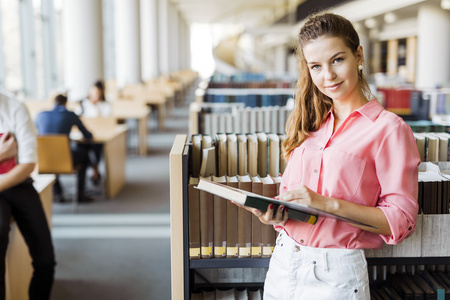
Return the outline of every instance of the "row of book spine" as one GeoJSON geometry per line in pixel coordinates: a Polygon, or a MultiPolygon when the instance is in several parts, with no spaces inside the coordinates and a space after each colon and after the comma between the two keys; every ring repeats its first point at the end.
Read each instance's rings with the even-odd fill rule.
{"type": "Polygon", "coordinates": [[[377,87],[378,99],[386,109],[394,112],[400,115],[408,115],[415,120],[429,120],[436,110],[436,101],[431,101],[430,96],[425,92],[421,90],[418,90],[407,87],[389,88],[385,88],[377,87]]]}
{"type": "Polygon", "coordinates": [[[268,88],[290,88],[292,85],[292,83],[288,81],[265,81],[263,82],[211,82],[208,84],[208,88],[228,88],[245,89],[268,88]]]}
{"type": "Polygon", "coordinates": [[[427,99],[429,103],[430,107],[430,114],[433,115],[446,115],[450,114],[450,89],[446,88],[448,89],[442,89],[426,90],[424,91],[424,95],[427,99]]]}
{"type": "Polygon", "coordinates": [[[419,166],[419,170],[418,201],[420,212],[426,214],[449,214],[450,190],[450,162],[437,162],[439,163],[422,162],[419,166]]]}
{"type": "Polygon", "coordinates": [[[203,102],[210,103],[244,103],[246,107],[253,107],[276,106],[285,106],[289,99],[292,98],[292,93],[289,92],[277,91],[281,89],[273,89],[272,92],[256,93],[253,89],[242,90],[244,89],[236,90],[240,93],[235,92],[234,94],[228,94],[219,89],[221,92],[214,92],[211,90],[206,90],[203,98],[203,102]]]}
{"type": "MultiPolygon", "coordinates": [[[[413,271],[403,271],[392,273],[384,271],[385,272],[378,272],[384,275],[374,279],[373,273],[369,272],[370,284],[371,299],[379,300],[398,299],[449,299],[450,295],[450,274],[448,271],[436,269],[435,266],[407,266],[413,271]]],[[[376,267],[370,267],[369,271],[376,269],[382,269],[386,270],[387,266],[378,266],[376,267]]]]}
{"type": "Polygon", "coordinates": [[[399,114],[407,115],[411,113],[411,100],[412,94],[414,90],[410,88],[377,88],[377,92],[382,95],[384,106],[387,110],[393,111],[399,114]]]}
{"type": "Polygon", "coordinates": [[[422,162],[431,162],[446,161],[450,161],[450,134],[446,132],[421,132],[423,133],[414,132],[414,137],[419,151],[420,157],[422,162]]]}
{"type": "MultiPolygon", "coordinates": [[[[369,267],[370,287],[370,291],[371,299],[378,300],[393,300],[437,299],[448,299],[450,296],[450,273],[443,268],[443,270],[437,269],[432,266],[408,266],[413,267],[413,271],[403,271],[391,273],[386,271],[387,266],[377,266],[373,267],[369,267]],[[376,270],[385,270],[378,273],[376,270]],[[380,276],[375,278],[373,274],[380,276]]],[[[200,300],[217,299],[228,300],[237,299],[235,300],[248,299],[262,299],[262,289],[239,289],[235,288],[229,289],[218,289],[206,288],[202,290],[191,292],[191,299],[200,300]]]]}
{"type": "Polygon", "coordinates": [[[280,155],[280,141],[285,137],[282,135],[259,132],[251,134],[218,133],[214,138],[209,135],[193,135],[191,140],[192,148],[188,194],[189,216],[189,250],[191,259],[208,258],[238,257],[242,258],[253,257],[270,257],[274,248],[276,233],[272,226],[262,224],[257,217],[250,212],[226,200],[206,192],[195,189],[199,179],[203,178],[270,197],[278,195],[281,178],[280,174],[285,170],[285,164],[280,155]]]}
{"type": "Polygon", "coordinates": [[[233,289],[206,289],[202,291],[191,292],[191,300],[259,300],[263,299],[262,296],[262,289],[233,289]]]}
{"type": "Polygon", "coordinates": [[[216,112],[209,110],[200,112],[199,117],[199,121],[200,127],[198,132],[214,135],[219,132],[255,132],[259,131],[280,133],[285,131],[286,121],[291,111],[285,106],[270,106],[266,107],[253,108],[247,107],[235,107],[226,113],[216,112]]]}

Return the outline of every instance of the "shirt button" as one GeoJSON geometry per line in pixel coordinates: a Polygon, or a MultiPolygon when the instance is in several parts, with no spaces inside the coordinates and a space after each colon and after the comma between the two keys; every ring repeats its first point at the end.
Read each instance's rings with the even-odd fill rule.
{"type": "Polygon", "coordinates": [[[300,243],[303,244],[304,242],[303,238],[302,240],[301,238],[300,243]]]}
{"type": "Polygon", "coordinates": [[[294,252],[299,252],[300,250],[300,248],[297,244],[294,248],[294,252]]]}
{"type": "Polygon", "coordinates": [[[323,148],[324,147],[320,147],[319,150],[322,150],[323,148]]]}
{"type": "Polygon", "coordinates": [[[316,264],[316,261],[312,261],[312,264],[316,264]]]}
{"type": "Polygon", "coordinates": [[[316,169],[314,169],[314,173],[318,173],[318,170],[316,169]]]}
{"type": "Polygon", "coordinates": [[[409,227],[408,230],[412,230],[412,227],[409,227]]]}

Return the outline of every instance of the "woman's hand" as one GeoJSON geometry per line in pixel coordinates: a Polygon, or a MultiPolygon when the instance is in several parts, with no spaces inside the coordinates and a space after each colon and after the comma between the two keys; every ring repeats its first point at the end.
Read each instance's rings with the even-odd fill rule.
{"type": "Polygon", "coordinates": [[[260,210],[240,205],[240,204],[234,202],[232,202],[238,206],[243,208],[252,213],[259,218],[259,219],[263,224],[270,225],[284,226],[288,218],[288,208],[283,206],[279,206],[274,212],[274,205],[272,204],[269,205],[266,212],[265,213],[260,210]]]}
{"type": "Polygon", "coordinates": [[[376,207],[372,207],[358,204],[348,201],[321,195],[311,190],[305,186],[300,186],[298,189],[286,192],[276,197],[279,200],[292,202],[302,204],[346,218],[365,223],[375,226],[375,228],[349,223],[351,225],[367,231],[388,236],[391,235],[391,230],[385,215],[382,210],[376,207]]]}
{"type": "Polygon", "coordinates": [[[311,207],[325,211],[329,211],[329,212],[333,211],[336,207],[334,202],[332,198],[325,197],[313,191],[306,187],[307,186],[302,185],[297,189],[286,192],[276,197],[277,200],[292,202],[307,205],[311,207]]]}

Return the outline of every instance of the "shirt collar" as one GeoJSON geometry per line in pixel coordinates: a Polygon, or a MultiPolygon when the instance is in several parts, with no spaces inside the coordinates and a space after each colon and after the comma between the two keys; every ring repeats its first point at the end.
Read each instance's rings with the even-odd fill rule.
{"type": "Polygon", "coordinates": [[[373,122],[384,109],[384,107],[375,99],[373,99],[358,109],[357,110],[360,114],[364,116],[373,122]]]}
{"type": "Polygon", "coordinates": [[[64,111],[68,109],[63,105],[56,104],[53,109],[55,111],[64,111]]]}

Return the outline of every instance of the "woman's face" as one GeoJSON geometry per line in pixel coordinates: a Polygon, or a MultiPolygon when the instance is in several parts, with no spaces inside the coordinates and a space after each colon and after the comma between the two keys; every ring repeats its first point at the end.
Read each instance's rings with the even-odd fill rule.
{"type": "Polygon", "coordinates": [[[94,86],[95,87],[91,87],[89,93],[89,98],[93,103],[97,103],[97,102],[101,101],[101,92],[98,88],[94,86]]]}
{"type": "Polygon", "coordinates": [[[335,101],[349,100],[361,95],[361,90],[358,81],[358,65],[361,64],[363,59],[361,46],[359,46],[356,55],[346,45],[342,39],[338,37],[320,37],[303,47],[303,54],[306,61],[313,82],[321,92],[335,101]]]}

